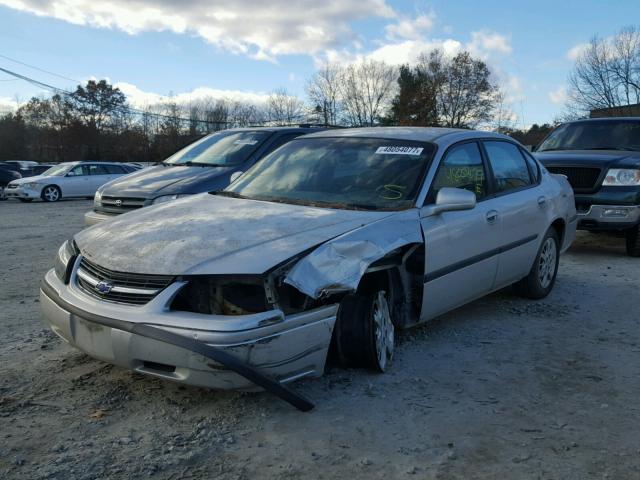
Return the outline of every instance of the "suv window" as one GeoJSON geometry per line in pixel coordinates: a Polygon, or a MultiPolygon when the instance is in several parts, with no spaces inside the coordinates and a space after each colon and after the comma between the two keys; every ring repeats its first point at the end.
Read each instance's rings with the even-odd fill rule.
{"type": "Polygon", "coordinates": [[[517,146],[511,143],[502,141],[485,141],[484,144],[493,173],[497,193],[504,192],[528,186],[532,183],[527,165],[523,156],[517,146]]]}
{"type": "Polygon", "coordinates": [[[445,158],[442,160],[437,173],[433,181],[429,198],[429,202],[434,202],[437,194],[440,189],[445,187],[449,187],[466,189],[475,193],[478,201],[487,196],[487,182],[482,158],[478,144],[474,142],[472,143],[467,143],[452,147],[446,154],[445,158]]]}

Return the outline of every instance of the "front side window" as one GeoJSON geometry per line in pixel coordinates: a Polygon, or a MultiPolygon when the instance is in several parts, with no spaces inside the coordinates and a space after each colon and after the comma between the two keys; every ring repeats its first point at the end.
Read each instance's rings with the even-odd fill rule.
{"type": "Polygon", "coordinates": [[[388,139],[335,137],[331,138],[302,138],[291,141],[265,157],[242,177],[220,194],[260,200],[309,205],[329,208],[402,210],[415,206],[415,199],[420,189],[426,169],[430,163],[435,147],[428,143],[388,139]]]}
{"type": "Polygon", "coordinates": [[[564,124],[553,131],[540,145],[537,151],[562,150],[621,150],[640,151],[640,121],[635,120],[591,120],[564,124]]]}
{"type": "Polygon", "coordinates": [[[484,144],[495,181],[495,188],[497,193],[504,192],[525,187],[531,184],[531,180],[528,167],[522,154],[517,146],[511,143],[502,141],[485,141],[484,144]]]}
{"type": "Polygon", "coordinates": [[[249,158],[270,135],[269,131],[257,131],[223,131],[208,136],[182,149],[163,162],[170,165],[181,165],[190,164],[210,166],[229,166],[241,164],[249,158]]]}
{"type": "Polygon", "coordinates": [[[67,175],[70,176],[80,176],[87,175],[86,169],[84,165],[79,165],[71,169],[67,175]]]}
{"type": "Polygon", "coordinates": [[[432,184],[429,202],[434,202],[440,189],[446,187],[466,189],[475,193],[477,200],[483,199],[487,194],[487,182],[482,158],[478,144],[474,143],[467,143],[453,147],[447,152],[445,157],[442,161],[432,184]]]}

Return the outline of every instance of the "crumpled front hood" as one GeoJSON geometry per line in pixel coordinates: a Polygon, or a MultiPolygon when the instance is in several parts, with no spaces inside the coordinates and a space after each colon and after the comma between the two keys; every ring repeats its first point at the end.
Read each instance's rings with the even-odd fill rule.
{"type": "Polygon", "coordinates": [[[198,185],[216,178],[230,171],[232,167],[173,166],[172,166],[158,166],[143,169],[110,182],[102,188],[102,194],[108,196],[126,196],[147,198],[177,193],[199,193],[208,189],[200,189],[198,185]],[[192,187],[196,189],[191,191],[192,187]]]}
{"type": "Polygon", "coordinates": [[[329,209],[223,197],[205,193],[127,213],[89,228],[77,234],[75,239],[81,251],[89,260],[114,271],[134,273],[176,275],[197,274],[261,274],[297,254],[337,236],[380,219],[391,216],[394,212],[376,212],[329,209]]]}

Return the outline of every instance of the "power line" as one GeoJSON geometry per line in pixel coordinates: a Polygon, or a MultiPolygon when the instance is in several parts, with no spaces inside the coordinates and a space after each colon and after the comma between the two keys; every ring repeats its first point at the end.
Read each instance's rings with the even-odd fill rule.
{"type": "Polygon", "coordinates": [[[82,83],[81,81],[68,77],[37,67],[15,59],[7,56],[3,54],[0,54],[0,58],[3,58],[10,61],[27,67],[47,74],[66,80],[68,80],[78,84],[82,83]]]}

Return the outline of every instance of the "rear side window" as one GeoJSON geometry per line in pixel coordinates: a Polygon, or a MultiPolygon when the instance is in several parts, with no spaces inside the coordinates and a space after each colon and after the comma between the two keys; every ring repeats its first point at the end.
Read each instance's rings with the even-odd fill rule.
{"type": "Polygon", "coordinates": [[[117,165],[105,165],[102,167],[106,168],[107,172],[110,174],[120,174],[124,173],[124,172],[123,168],[117,165]]]}
{"type": "Polygon", "coordinates": [[[480,150],[477,143],[473,142],[452,147],[446,154],[445,158],[442,161],[432,184],[432,189],[429,198],[429,202],[434,202],[438,192],[441,188],[448,187],[466,189],[475,193],[479,201],[487,195],[487,182],[480,150]]]}
{"type": "Polygon", "coordinates": [[[540,176],[540,171],[539,167],[537,163],[531,155],[521,149],[520,151],[524,157],[526,162],[529,167],[530,173],[533,183],[538,183],[540,176]]]}
{"type": "Polygon", "coordinates": [[[107,169],[102,165],[93,164],[89,164],[91,165],[88,165],[89,173],[91,175],[107,175],[108,173],[107,169]]]}
{"type": "Polygon", "coordinates": [[[532,183],[526,162],[518,147],[512,143],[500,141],[485,141],[484,144],[494,176],[496,193],[505,192],[529,186],[532,183]]]}

